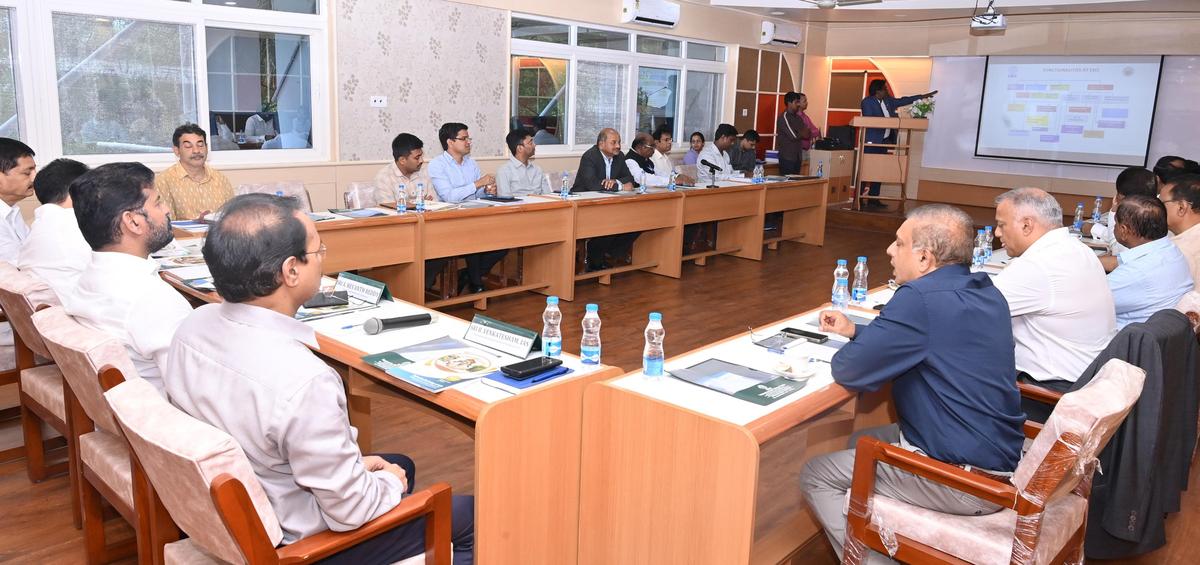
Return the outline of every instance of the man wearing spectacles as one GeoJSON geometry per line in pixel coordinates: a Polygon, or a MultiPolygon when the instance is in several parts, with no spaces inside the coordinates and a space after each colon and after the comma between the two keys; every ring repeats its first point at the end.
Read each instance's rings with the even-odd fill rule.
{"type": "Polygon", "coordinates": [[[73,290],[60,296],[65,310],[83,325],[112,335],[124,344],[139,375],[163,391],[162,373],[166,365],[168,348],[178,326],[193,310],[183,296],[159,277],[159,264],[148,256],[173,241],[170,223],[170,207],[154,186],[154,173],[141,163],[108,163],[85,173],[71,184],[69,192],[81,233],[92,250],[90,262],[73,290]]]}
{"type": "Polygon", "coordinates": [[[1173,178],[1171,182],[1161,186],[1159,196],[1166,208],[1168,228],[1174,235],[1173,241],[1187,259],[1194,280],[1200,280],[1200,226],[1200,199],[1200,175],[1182,175],[1173,178]]]}
{"type": "MultiPolygon", "coordinates": [[[[496,182],[492,175],[483,173],[477,164],[470,156],[472,143],[467,124],[450,122],[442,125],[437,133],[444,152],[429,163],[428,171],[440,199],[445,202],[459,202],[477,198],[486,194],[496,195],[496,182]]],[[[487,274],[506,254],[508,250],[496,250],[464,256],[467,267],[458,273],[458,290],[460,294],[467,289],[474,293],[485,291],[483,279],[487,274]]]]}

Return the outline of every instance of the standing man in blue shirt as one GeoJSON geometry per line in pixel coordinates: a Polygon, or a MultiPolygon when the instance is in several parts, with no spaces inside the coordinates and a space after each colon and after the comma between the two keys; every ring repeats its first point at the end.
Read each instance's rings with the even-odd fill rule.
{"type": "Polygon", "coordinates": [[[1136,194],[1124,197],[1116,211],[1114,233],[1117,241],[1128,249],[1118,254],[1118,266],[1106,277],[1113,296],[1117,328],[1120,329],[1133,322],[1143,322],[1159,310],[1173,308],[1185,294],[1194,288],[1188,261],[1169,236],[1165,204],[1155,196],[1136,194]]]}
{"type": "MultiPolygon", "coordinates": [[[[444,123],[439,129],[438,136],[444,152],[429,163],[428,173],[441,201],[455,203],[477,198],[486,194],[496,195],[496,185],[494,177],[489,174],[483,174],[478,165],[470,156],[472,141],[466,123],[444,123]]],[[[505,249],[471,254],[464,257],[467,267],[458,272],[458,291],[460,295],[468,288],[474,294],[485,290],[483,279],[507,253],[505,249]]]]}
{"type": "MultiPolygon", "coordinates": [[[[887,82],[881,78],[870,82],[868,89],[868,96],[863,99],[860,104],[861,115],[865,117],[898,117],[897,109],[911,104],[921,99],[933,96],[937,91],[908,97],[894,98],[888,93],[887,82]]],[[[865,134],[865,141],[868,145],[863,148],[863,153],[882,154],[888,153],[890,148],[886,147],[871,147],[870,144],[897,144],[897,130],[890,129],[868,128],[865,134]]],[[[868,186],[868,195],[877,197],[880,193],[881,182],[870,182],[868,186]]],[[[881,209],[887,206],[877,199],[869,199],[863,207],[881,209]]]]}
{"type": "MultiPolygon", "coordinates": [[[[969,272],[973,243],[973,221],[960,209],[941,204],[924,206],[911,212],[887,250],[897,282],[902,284],[879,316],[868,326],[855,326],[842,312],[821,312],[821,329],[851,339],[831,360],[834,381],[853,391],[874,391],[890,382],[899,423],[858,433],[851,437],[850,449],[815,458],[808,463],[801,475],[802,492],[840,557],[846,530],[845,500],[852,483],[856,441],[863,434],[983,474],[1006,476],[1014,472],[1022,452],[1024,418],[1015,381],[1014,342],[1007,302],[986,274],[969,272]]],[[[883,464],[877,469],[875,492],[914,505],[960,515],[984,515],[1001,509],[996,505],[883,464]]],[[[869,563],[887,562],[886,557],[872,552],[869,563]]]]}

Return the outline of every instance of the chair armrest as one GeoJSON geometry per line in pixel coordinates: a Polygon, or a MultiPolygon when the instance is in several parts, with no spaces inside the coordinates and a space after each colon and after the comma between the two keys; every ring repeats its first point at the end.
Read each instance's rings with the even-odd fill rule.
{"type": "Polygon", "coordinates": [[[1054,406],[1062,398],[1062,393],[1050,390],[1033,384],[1018,382],[1017,385],[1022,397],[1054,406]]]}
{"type": "Polygon", "coordinates": [[[1044,424],[1028,420],[1026,420],[1023,427],[1024,434],[1027,439],[1036,439],[1037,435],[1042,431],[1044,424]]]}
{"type": "MultiPolygon", "coordinates": [[[[349,548],[420,517],[431,515],[426,528],[437,530],[435,535],[445,539],[433,539],[437,546],[434,551],[446,553],[445,563],[449,563],[451,496],[451,487],[445,483],[436,483],[403,499],[397,506],[382,515],[352,531],[338,532],[327,530],[302,539],[278,549],[277,553],[280,564],[314,562],[349,548]],[[444,521],[445,528],[436,528],[435,522],[444,521]]],[[[430,537],[427,529],[427,553],[430,537]]],[[[434,559],[427,557],[428,562],[433,563],[434,559]]]]}
{"type": "Polygon", "coordinates": [[[1008,508],[1014,507],[1017,497],[1017,491],[1012,485],[996,481],[963,469],[893,445],[869,436],[864,436],[859,439],[856,449],[853,481],[851,491],[851,509],[858,503],[865,509],[868,495],[873,493],[874,469],[877,461],[905,470],[918,476],[1008,508]],[[860,469],[865,479],[860,481],[860,469]]]}

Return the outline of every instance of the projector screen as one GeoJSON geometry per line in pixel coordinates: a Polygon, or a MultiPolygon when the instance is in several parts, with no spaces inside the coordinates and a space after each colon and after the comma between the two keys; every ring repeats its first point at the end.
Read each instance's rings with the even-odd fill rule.
{"type": "Polygon", "coordinates": [[[975,152],[975,156],[1112,166],[1145,166],[1162,64],[1162,56],[994,56],[987,59],[975,152]]]}

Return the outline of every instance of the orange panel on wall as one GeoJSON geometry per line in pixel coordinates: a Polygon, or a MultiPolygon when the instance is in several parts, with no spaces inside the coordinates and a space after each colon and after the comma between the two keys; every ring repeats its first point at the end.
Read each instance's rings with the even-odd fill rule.
{"type": "Polygon", "coordinates": [[[855,59],[835,58],[832,62],[832,70],[836,71],[853,70],[877,70],[877,66],[873,62],[868,59],[855,59]]]}
{"type": "Polygon", "coordinates": [[[861,101],[864,96],[864,75],[857,73],[833,73],[830,78],[829,108],[841,108],[846,109],[859,108],[861,101]]]}
{"type": "Polygon", "coordinates": [[[827,117],[827,127],[850,125],[851,120],[855,117],[859,116],[861,112],[837,111],[829,111],[827,117]]]}
{"type": "Polygon", "coordinates": [[[765,152],[774,148],[774,136],[761,136],[756,145],[756,158],[760,160],[765,159],[765,152]]]}
{"type": "Polygon", "coordinates": [[[760,94],[758,96],[758,111],[754,129],[761,134],[773,134],[775,131],[775,112],[772,110],[778,106],[778,101],[781,97],[775,94],[760,94]]]}

